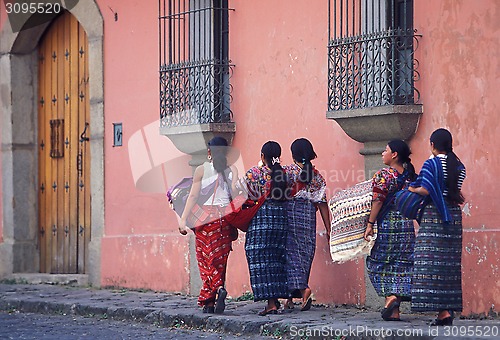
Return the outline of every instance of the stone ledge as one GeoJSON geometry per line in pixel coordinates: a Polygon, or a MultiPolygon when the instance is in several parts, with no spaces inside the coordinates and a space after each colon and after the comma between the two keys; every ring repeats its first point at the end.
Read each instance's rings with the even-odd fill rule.
{"type": "Polygon", "coordinates": [[[420,117],[423,112],[423,106],[420,104],[412,105],[389,105],[377,107],[370,107],[368,108],[327,112],[326,118],[335,120],[351,138],[361,143],[383,141],[387,142],[392,139],[399,139],[408,140],[416,131],[420,117]]]}
{"type": "Polygon", "coordinates": [[[213,132],[216,133],[234,133],[236,130],[236,123],[232,122],[226,123],[210,123],[187,125],[181,125],[172,127],[164,126],[160,126],[160,133],[163,135],[171,135],[191,133],[213,132]]]}
{"type": "Polygon", "coordinates": [[[195,167],[202,163],[202,159],[206,157],[207,144],[209,140],[216,136],[224,137],[231,146],[236,130],[236,123],[232,122],[226,123],[215,123],[197,124],[191,125],[170,127],[166,126],[160,126],[160,134],[168,137],[179,151],[193,156],[193,159],[190,163],[191,166],[195,167]]]}

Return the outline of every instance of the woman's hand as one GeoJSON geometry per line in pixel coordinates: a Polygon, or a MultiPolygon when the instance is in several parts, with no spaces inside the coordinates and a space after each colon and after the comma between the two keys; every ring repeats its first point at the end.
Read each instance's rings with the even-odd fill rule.
{"type": "Polygon", "coordinates": [[[188,233],[189,229],[186,224],[187,218],[191,210],[197,202],[201,188],[201,181],[203,177],[204,171],[204,167],[205,166],[201,165],[196,168],[193,178],[193,183],[188,197],[185,205],[183,213],[179,222],[179,231],[182,235],[186,235],[188,233]]]}
{"type": "Polygon", "coordinates": [[[319,210],[326,232],[327,240],[329,241],[330,240],[331,226],[331,222],[329,210],[328,206],[326,202],[320,202],[316,204],[316,208],[319,210]]]}
{"type": "Polygon", "coordinates": [[[187,234],[189,230],[189,229],[186,225],[186,221],[182,220],[179,223],[179,230],[180,234],[184,235],[188,235],[187,234]]]}
{"type": "Polygon", "coordinates": [[[367,226],[364,235],[364,239],[369,242],[374,235],[374,232],[372,224],[368,223],[367,222],[367,226]]]}
{"type": "Polygon", "coordinates": [[[416,193],[420,195],[426,196],[430,194],[429,193],[428,190],[423,187],[411,187],[411,186],[407,189],[411,192],[416,193]]]}
{"type": "Polygon", "coordinates": [[[379,213],[382,207],[383,203],[383,202],[379,200],[374,200],[376,201],[372,201],[372,205],[370,213],[368,219],[366,229],[364,235],[364,239],[369,242],[374,235],[374,231],[373,227],[379,213]],[[371,221],[375,221],[375,222],[371,223],[369,222],[371,221]]]}

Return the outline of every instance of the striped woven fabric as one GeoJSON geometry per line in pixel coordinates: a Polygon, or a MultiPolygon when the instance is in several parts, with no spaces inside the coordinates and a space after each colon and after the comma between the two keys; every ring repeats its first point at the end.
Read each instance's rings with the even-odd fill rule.
{"type": "Polygon", "coordinates": [[[420,223],[421,218],[426,204],[427,202],[426,197],[428,196],[423,196],[416,193],[410,192],[407,188],[396,193],[395,199],[395,203],[401,215],[409,219],[416,219],[420,223]]]}
{"type": "Polygon", "coordinates": [[[330,199],[329,204],[330,211],[332,215],[330,241],[330,251],[333,262],[342,263],[370,253],[376,237],[376,224],[374,228],[375,235],[369,243],[363,237],[371,208],[372,196],[372,180],[367,180],[337,193],[330,199]]]}
{"type": "Polygon", "coordinates": [[[309,287],[308,283],[312,264],[314,257],[316,245],[316,211],[314,205],[310,200],[300,199],[294,199],[288,202],[288,232],[286,249],[287,257],[287,268],[288,286],[291,291],[304,289],[309,287]]]}
{"type": "Polygon", "coordinates": [[[447,224],[443,223],[442,216],[436,206],[432,203],[425,208],[415,245],[414,254],[415,261],[413,271],[411,293],[412,298],[411,310],[419,312],[449,310],[461,312],[463,304],[462,299],[462,270],[461,266],[462,250],[462,212],[459,205],[446,205],[453,219],[447,224]]]}
{"type": "Polygon", "coordinates": [[[198,305],[203,306],[209,302],[214,302],[218,288],[225,286],[227,263],[231,247],[231,226],[227,224],[224,218],[201,226],[195,229],[195,240],[196,254],[202,285],[198,299],[198,305]]]}
{"type": "Polygon", "coordinates": [[[262,206],[252,220],[248,229],[245,235],[245,249],[249,270],[251,286],[255,301],[277,298],[288,298],[286,255],[287,229],[288,225],[287,220],[287,205],[283,202],[279,202],[268,200],[262,206]]]}

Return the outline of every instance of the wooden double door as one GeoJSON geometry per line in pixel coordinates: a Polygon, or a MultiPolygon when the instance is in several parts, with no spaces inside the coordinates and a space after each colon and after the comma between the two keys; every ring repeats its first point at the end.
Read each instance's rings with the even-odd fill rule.
{"type": "Polygon", "coordinates": [[[38,121],[39,177],[38,181],[40,271],[47,273],[86,273],[86,261],[91,232],[90,167],[90,128],[88,44],[86,33],[76,19],[69,12],[65,12],[55,19],[44,35],[39,45],[39,72],[38,121]]]}

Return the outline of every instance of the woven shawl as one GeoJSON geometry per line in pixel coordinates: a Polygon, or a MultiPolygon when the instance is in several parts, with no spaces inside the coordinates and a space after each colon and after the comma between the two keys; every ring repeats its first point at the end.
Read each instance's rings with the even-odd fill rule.
{"type": "Polygon", "coordinates": [[[329,206],[332,217],[330,239],[330,251],[333,262],[342,263],[370,253],[376,238],[376,225],[374,229],[375,234],[371,241],[367,242],[363,237],[370,212],[373,192],[371,179],[357,184],[352,187],[348,188],[337,193],[330,199],[329,206]]]}
{"type": "Polygon", "coordinates": [[[434,204],[437,208],[441,216],[444,223],[448,223],[452,221],[451,215],[446,205],[443,194],[445,184],[444,181],[443,170],[441,161],[438,157],[434,157],[425,161],[419,174],[416,180],[409,185],[413,187],[422,187],[427,190],[434,204]]]}

